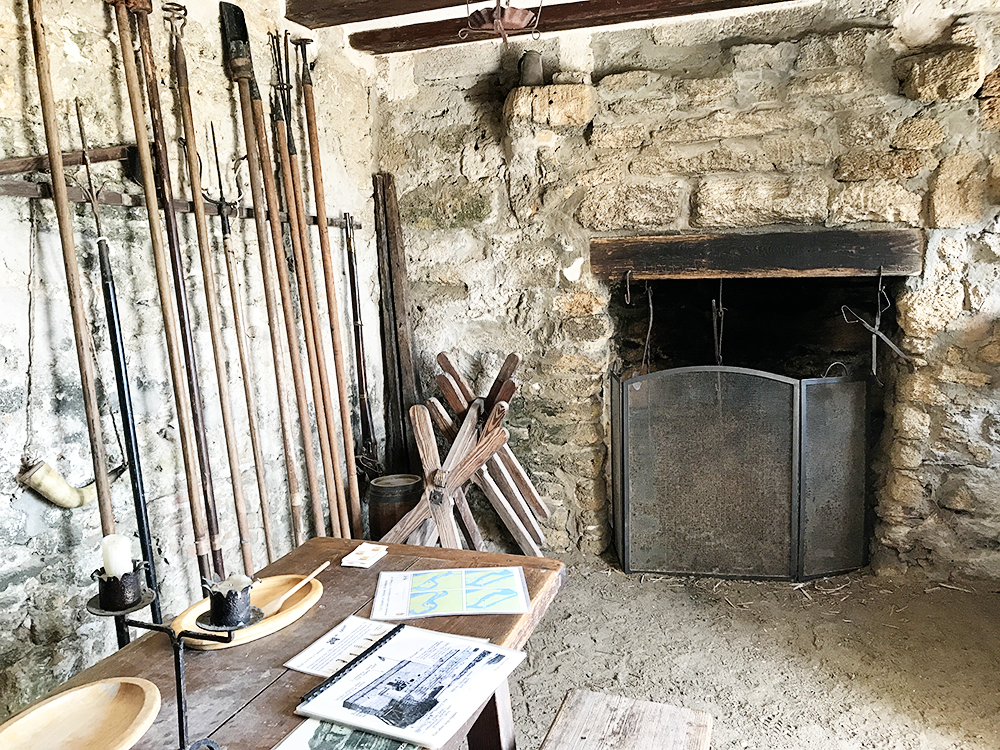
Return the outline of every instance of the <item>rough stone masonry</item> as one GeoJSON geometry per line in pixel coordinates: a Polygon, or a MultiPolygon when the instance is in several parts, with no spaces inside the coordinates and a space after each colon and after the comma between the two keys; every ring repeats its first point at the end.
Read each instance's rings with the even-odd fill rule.
{"type": "Polygon", "coordinates": [[[1000,242],[996,233],[996,180],[1000,85],[993,14],[970,14],[944,24],[932,40],[908,47],[901,32],[877,17],[815,31],[821,20],[765,11],[743,19],[562,36],[506,50],[487,48],[425,52],[380,61],[381,122],[377,150],[382,168],[398,174],[414,287],[416,333],[428,368],[433,351],[459,352],[466,370],[488,376],[509,349],[525,354],[522,401],[515,406],[513,440],[555,511],[547,533],[551,544],[600,551],[608,544],[606,376],[613,362],[615,323],[607,312],[610,289],[588,273],[588,240],[595,235],[800,227],[923,228],[927,242],[925,272],[899,288],[898,313],[903,348],[918,360],[917,373],[891,372],[886,425],[879,453],[875,564],[882,571],[917,568],[932,576],[1000,576],[1000,467],[996,369],[1000,361],[1000,242]],[[579,83],[517,87],[516,62],[524,47],[540,50],[547,72],[581,71],[558,77],[579,83]]]}

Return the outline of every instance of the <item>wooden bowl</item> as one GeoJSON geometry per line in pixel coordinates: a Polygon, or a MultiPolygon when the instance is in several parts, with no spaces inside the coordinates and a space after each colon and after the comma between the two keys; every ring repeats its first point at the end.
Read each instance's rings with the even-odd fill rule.
{"type": "MultiPolygon", "coordinates": [[[[279,611],[254,625],[235,631],[233,641],[227,644],[209,641],[189,640],[184,643],[186,647],[203,650],[216,650],[231,647],[252,641],[271,634],[294,622],[305,614],[319,599],[323,591],[323,585],[315,578],[285,601],[279,611]]],[[[250,592],[251,606],[260,607],[283,593],[307,577],[303,575],[284,575],[263,578],[253,584],[250,592]]],[[[193,605],[176,617],[170,625],[176,631],[207,632],[196,624],[197,616],[209,610],[209,599],[205,598],[193,605]]]]}
{"type": "Polygon", "coordinates": [[[128,750],[143,736],[158,715],[161,701],[159,690],[152,682],[139,678],[122,677],[99,680],[58,694],[32,706],[0,726],[0,748],[10,750],[128,750]]]}

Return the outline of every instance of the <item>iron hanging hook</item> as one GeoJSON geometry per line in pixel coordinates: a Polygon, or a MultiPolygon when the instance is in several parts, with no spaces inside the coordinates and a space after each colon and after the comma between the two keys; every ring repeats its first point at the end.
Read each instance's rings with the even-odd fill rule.
{"type": "Polygon", "coordinates": [[[633,272],[630,268],[625,275],[625,301],[626,305],[631,305],[631,295],[630,284],[633,272]]]}

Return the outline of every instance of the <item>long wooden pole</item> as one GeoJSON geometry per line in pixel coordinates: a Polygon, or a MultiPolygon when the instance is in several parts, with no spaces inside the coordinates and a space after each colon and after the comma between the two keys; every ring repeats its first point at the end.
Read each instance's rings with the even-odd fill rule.
{"type": "Polygon", "coordinates": [[[311,246],[306,217],[300,164],[293,136],[293,120],[291,102],[290,53],[289,46],[290,32],[284,32],[284,54],[282,59],[279,36],[273,35],[273,47],[279,82],[279,95],[283,96],[286,153],[279,150],[290,171],[283,178],[289,214],[295,213],[295,222],[290,221],[290,232],[297,226],[300,239],[299,246],[301,256],[297,256],[297,267],[304,328],[311,328],[315,361],[314,382],[318,381],[323,405],[322,415],[317,404],[317,429],[320,435],[321,451],[324,447],[323,436],[325,432],[329,467],[324,464],[333,535],[350,538],[350,527],[335,419],[333,411],[324,341],[320,319],[319,302],[314,276],[311,246]],[[334,494],[330,492],[330,477],[329,468],[333,471],[334,494]]]}
{"type": "MultiPolygon", "coordinates": [[[[254,215],[255,231],[260,258],[277,388],[283,447],[285,456],[293,537],[296,545],[303,544],[301,504],[302,494],[297,474],[297,464],[290,417],[286,402],[287,384],[284,360],[284,345],[281,338],[279,320],[281,316],[274,291],[275,285],[268,244],[261,179],[261,161],[258,144],[264,143],[267,131],[255,126],[256,113],[252,103],[252,92],[256,92],[256,85],[253,79],[253,66],[243,11],[237,6],[223,2],[220,6],[225,60],[227,73],[237,84],[238,88],[254,215]]],[[[310,464],[311,443],[306,442],[306,457],[307,473],[315,473],[314,464],[310,464]]],[[[290,351],[294,371],[298,350],[290,351]]],[[[308,421],[302,424],[303,437],[308,433],[308,421]]],[[[310,489],[316,481],[310,476],[310,489]]]]}
{"type": "MultiPolygon", "coordinates": [[[[331,529],[334,537],[344,537],[339,510],[341,503],[333,498],[344,495],[339,461],[333,462],[333,448],[327,422],[328,411],[324,394],[320,357],[322,347],[317,345],[317,321],[314,315],[312,289],[308,281],[309,262],[303,248],[300,221],[302,217],[296,200],[286,124],[280,104],[272,109],[277,135],[278,149],[292,244],[295,261],[304,334],[320,447],[328,498],[330,499],[331,529]]],[[[325,535],[325,524],[319,498],[315,497],[312,504],[314,523],[317,535],[325,535]]]]}
{"type": "Polygon", "coordinates": [[[184,274],[184,263],[180,248],[180,236],[174,204],[169,162],[159,92],[157,68],[153,52],[148,17],[151,7],[142,0],[131,3],[131,8],[135,16],[142,58],[151,125],[156,148],[155,155],[156,172],[163,197],[163,212],[180,327],[182,347],[200,470],[201,485],[211,546],[211,553],[214,573],[220,578],[225,578],[224,562],[204,416],[204,411],[191,325],[189,316],[184,274]]]}
{"type": "MultiPolygon", "coordinates": [[[[303,370],[294,313],[290,282],[285,256],[275,177],[271,169],[272,160],[268,139],[268,128],[259,91],[254,83],[250,96],[253,122],[258,134],[259,164],[266,165],[263,171],[263,191],[266,202],[268,222],[270,226],[276,266],[277,280],[282,302],[286,339],[288,343],[294,387],[303,443],[310,497],[320,498],[318,472],[315,457],[308,403],[308,391],[303,370]]],[[[275,331],[279,328],[275,322],[275,331]]]]}
{"type": "Polygon", "coordinates": [[[32,39],[46,141],[49,154],[53,193],[69,295],[70,308],[84,400],[85,416],[90,440],[102,530],[104,535],[113,534],[116,529],[111,502],[110,487],[97,392],[94,358],[85,311],[73,229],[73,221],[66,187],[44,23],[40,0],[28,0],[32,39]]]}
{"type": "Polygon", "coordinates": [[[187,64],[180,33],[182,25],[178,19],[171,24],[171,56],[178,93],[185,144],[185,153],[188,170],[206,302],[206,309],[212,346],[223,426],[235,509],[240,540],[240,549],[244,570],[247,576],[253,577],[255,571],[247,510],[244,494],[236,433],[234,422],[217,289],[215,283],[204,201],[202,194],[201,168],[197,148],[197,135],[193,118],[187,64]]]}
{"type": "Polygon", "coordinates": [[[341,331],[340,309],[335,282],[336,272],[333,263],[327,221],[325,194],[314,93],[305,47],[309,40],[304,39],[296,41],[302,51],[303,61],[301,77],[314,196],[321,253],[322,257],[334,362],[344,443],[350,505],[350,525],[355,538],[362,538],[360,496],[357,474],[355,450],[343,339],[341,331]]]}
{"type": "MultiPolygon", "coordinates": [[[[262,524],[268,561],[272,562],[276,559],[269,492],[267,486],[264,458],[259,428],[257,403],[254,385],[256,381],[253,360],[247,349],[243,297],[236,257],[232,245],[231,229],[228,212],[236,205],[227,203],[224,193],[222,172],[213,125],[211,131],[211,139],[219,183],[218,207],[222,234],[222,242],[233,310],[233,323],[236,336],[248,416],[248,422],[261,510],[262,524]]],[[[284,410],[284,393],[279,395],[284,410]]],[[[276,356],[281,357],[280,349],[276,356]]]]}
{"type": "Polygon", "coordinates": [[[127,9],[124,0],[117,0],[114,5],[122,59],[140,163],[158,290],[163,318],[169,365],[174,393],[180,439],[199,570],[202,578],[212,578],[207,522],[198,479],[198,460],[192,426],[191,408],[184,382],[184,371],[178,338],[177,323],[162,232],[151,153],[147,136],[144,103],[131,41],[132,37],[127,9]]]}

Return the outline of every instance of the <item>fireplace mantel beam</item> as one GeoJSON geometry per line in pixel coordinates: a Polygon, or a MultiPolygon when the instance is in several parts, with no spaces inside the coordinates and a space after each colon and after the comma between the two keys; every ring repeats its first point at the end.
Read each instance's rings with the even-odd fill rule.
{"type": "Polygon", "coordinates": [[[629,272],[634,280],[769,277],[845,277],[878,275],[880,268],[886,276],[913,276],[922,273],[924,238],[921,230],[902,230],[850,231],[846,230],[792,231],[755,234],[720,233],[714,234],[593,238],[590,243],[591,269],[594,277],[619,281],[629,272]]]}

